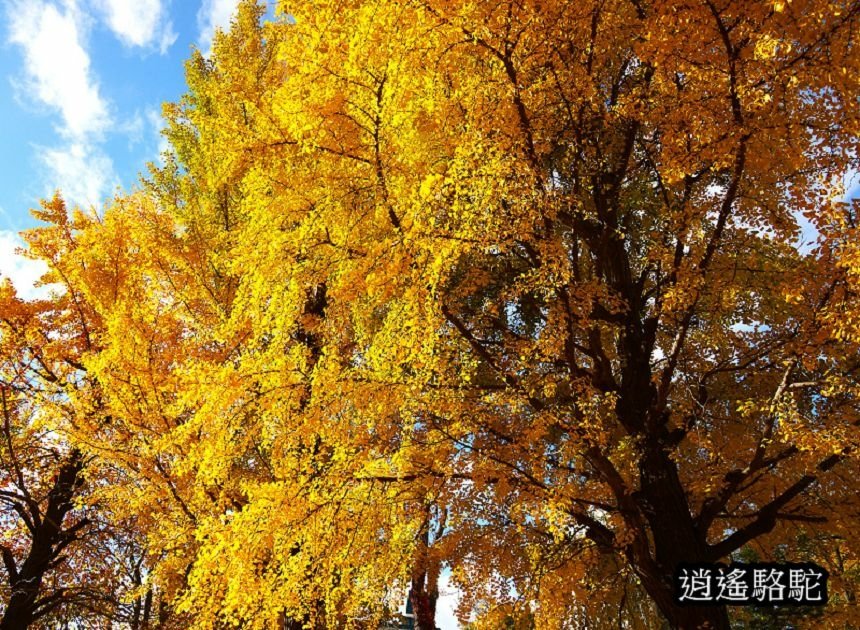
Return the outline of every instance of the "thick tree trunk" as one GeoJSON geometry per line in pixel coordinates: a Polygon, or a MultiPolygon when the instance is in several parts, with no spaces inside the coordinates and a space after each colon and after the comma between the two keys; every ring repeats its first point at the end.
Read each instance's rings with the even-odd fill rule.
{"type": "Polygon", "coordinates": [[[682,606],[675,603],[672,594],[671,582],[668,583],[659,576],[649,576],[642,579],[643,586],[658,608],[674,630],[730,630],[730,624],[727,610],[725,606],[682,606]]]}
{"type": "Polygon", "coordinates": [[[435,630],[436,602],[437,604],[438,594],[436,584],[427,584],[426,573],[422,572],[412,578],[412,587],[410,591],[410,598],[415,618],[415,626],[416,630],[435,630]]]}
{"type": "Polygon", "coordinates": [[[648,523],[653,542],[655,561],[647,578],[643,580],[644,587],[673,627],[683,630],[697,630],[703,628],[714,630],[730,630],[730,625],[726,606],[679,605],[675,602],[673,594],[673,576],[680,563],[712,562],[713,558],[703,533],[698,531],[679,478],[677,468],[662,448],[655,442],[646,447],[640,466],[640,486],[639,503],[648,523]]]}
{"type": "Polygon", "coordinates": [[[642,455],[639,464],[639,490],[633,494],[635,502],[627,507],[638,513],[634,520],[641,544],[627,557],[642,580],[644,588],[673,628],[684,630],[730,630],[726,606],[681,606],[674,601],[673,578],[680,563],[713,562],[712,551],[707,543],[706,532],[699,531],[693,515],[676,465],[668,455],[670,441],[665,424],[666,416],[665,407],[659,403],[659,393],[651,373],[650,358],[653,345],[656,321],[642,321],[642,297],[632,283],[629,262],[622,249],[613,252],[607,251],[609,268],[607,277],[627,299],[630,307],[623,335],[619,339],[617,350],[622,359],[620,374],[620,394],[616,408],[619,421],[626,431],[641,438],[642,455]]]}

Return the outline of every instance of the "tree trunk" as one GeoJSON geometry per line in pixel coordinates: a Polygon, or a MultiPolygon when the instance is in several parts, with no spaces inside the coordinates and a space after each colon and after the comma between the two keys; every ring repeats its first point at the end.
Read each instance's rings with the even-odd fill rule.
{"type": "Polygon", "coordinates": [[[428,584],[427,575],[425,571],[413,576],[412,583],[412,587],[410,591],[410,598],[415,618],[415,626],[416,630],[435,630],[436,626],[435,624],[436,606],[438,595],[436,584],[428,584]]]}
{"type": "Polygon", "coordinates": [[[642,579],[643,586],[673,630],[731,630],[727,608],[719,605],[711,606],[683,606],[676,604],[673,598],[671,583],[667,583],[657,576],[647,576],[642,579]]]}
{"type": "Polygon", "coordinates": [[[145,597],[143,609],[142,626],[141,626],[143,630],[148,630],[150,626],[150,619],[152,607],[153,593],[152,588],[148,589],[145,597]]]}
{"type": "MultiPolygon", "coordinates": [[[[430,555],[431,536],[432,504],[429,502],[424,505],[425,517],[419,532],[419,542],[415,557],[409,596],[415,618],[415,629],[420,630],[436,630],[435,619],[438,596],[438,581],[440,569],[439,562],[430,555]]],[[[443,515],[433,535],[434,542],[441,536],[445,519],[443,515]]]]}
{"type": "Polygon", "coordinates": [[[19,569],[13,566],[8,569],[11,594],[3,617],[0,621],[0,630],[22,630],[31,625],[34,621],[62,603],[62,590],[40,599],[40,590],[45,576],[61,551],[74,538],[74,531],[63,530],[63,522],[67,514],[72,508],[72,500],[81,483],[82,458],[79,452],[73,451],[58,472],[53,486],[48,494],[46,511],[36,523],[29,552],[19,569]]]}
{"type": "Polygon", "coordinates": [[[654,441],[646,447],[640,465],[640,485],[639,504],[646,517],[653,540],[655,562],[643,584],[646,590],[673,627],[683,630],[698,630],[702,628],[713,630],[730,630],[727,608],[723,605],[705,606],[676,604],[674,597],[673,577],[680,563],[712,562],[713,559],[703,533],[698,531],[692,515],[675,465],[661,447],[654,441]]]}

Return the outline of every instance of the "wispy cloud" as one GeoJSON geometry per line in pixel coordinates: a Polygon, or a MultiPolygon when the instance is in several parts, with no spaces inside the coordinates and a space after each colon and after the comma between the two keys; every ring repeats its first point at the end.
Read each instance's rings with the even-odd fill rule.
{"type": "Polygon", "coordinates": [[[197,20],[200,31],[198,41],[201,50],[207,57],[210,53],[216,29],[228,29],[232,16],[236,13],[237,0],[204,0],[197,16],[197,20]]]}
{"type": "Polygon", "coordinates": [[[0,221],[2,221],[2,224],[9,228],[13,227],[14,223],[12,218],[6,210],[0,205],[0,221]]]}
{"type": "Polygon", "coordinates": [[[90,58],[84,47],[83,17],[74,2],[67,0],[60,7],[51,3],[30,0],[11,2],[8,7],[10,41],[22,48],[26,75],[24,87],[39,101],[59,112],[63,120],[62,133],[77,138],[103,132],[111,124],[107,103],[100,94],[99,87],[90,70],[90,58]]]}
{"type": "Polygon", "coordinates": [[[96,0],[96,5],[104,15],[105,21],[114,34],[127,46],[150,48],[157,47],[163,55],[176,40],[177,35],[173,28],[172,22],[168,19],[166,7],[162,0],[96,0]]]}
{"type": "Polygon", "coordinates": [[[85,206],[92,204],[96,206],[108,196],[111,190],[119,184],[119,180],[114,171],[113,163],[109,156],[97,145],[85,142],[74,142],[59,148],[39,148],[39,159],[48,169],[51,175],[51,181],[55,183],[55,187],[60,189],[64,198],[85,206]]]}
{"type": "Polygon", "coordinates": [[[39,159],[47,168],[46,195],[58,187],[70,202],[82,205],[99,204],[117,180],[111,160],[100,147],[104,134],[114,126],[108,101],[102,96],[98,83],[91,69],[90,58],[86,48],[87,17],[75,0],[62,0],[58,3],[45,0],[15,0],[7,4],[10,42],[19,46],[23,55],[23,77],[17,81],[20,95],[59,114],[60,120],[57,130],[64,143],[58,147],[36,147],[39,159]]]}
{"type": "Polygon", "coordinates": [[[121,124],[117,125],[116,130],[121,133],[127,136],[130,148],[131,147],[143,141],[146,124],[143,116],[138,109],[133,114],[126,118],[121,124]]]}

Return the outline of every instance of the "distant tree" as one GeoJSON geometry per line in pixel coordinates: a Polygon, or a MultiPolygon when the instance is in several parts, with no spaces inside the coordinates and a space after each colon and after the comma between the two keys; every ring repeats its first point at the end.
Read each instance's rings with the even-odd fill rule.
{"type": "MultiPolygon", "coordinates": [[[[114,521],[112,511],[96,497],[99,488],[110,484],[116,477],[71,443],[69,437],[81,424],[110,422],[100,402],[99,386],[87,374],[82,357],[94,348],[94,337],[99,334],[99,320],[85,304],[78,287],[55,275],[52,279],[59,292],[48,298],[26,301],[19,298],[7,280],[0,287],[0,471],[0,551],[3,563],[0,582],[0,629],[75,627],[109,627],[122,622],[134,628],[154,627],[153,592],[144,589],[145,560],[134,523],[114,521]]],[[[42,230],[39,238],[32,238],[30,253],[51,261],[64,237],[71,238],[70,223],[63,200],[55,196],[36,215],[56,223],[54,230],[42,230]]]]}

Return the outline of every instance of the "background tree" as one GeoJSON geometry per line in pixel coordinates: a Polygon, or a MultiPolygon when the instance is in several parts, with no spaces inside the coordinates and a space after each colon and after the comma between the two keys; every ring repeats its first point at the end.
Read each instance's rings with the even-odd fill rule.
{"type": "Polygon", "coordinates": [[[57,264],[74,241],[73,233],[85,222],[83,215],[69,216],[61,198],[56,196],[33,214],[53,225],[25,234],[30,246],[28,253],[46,260],[52,268],[44,280],[50,284],[51,296],[29,301],[18,298],[10,282],[0,287],[0,408],[2,412],[2,438],[0,442],[0,520],[4,530],[0,546],[4,568],[0,607],[0,628],[53,627],[112,627],[119,622],[134,628],[155,627],[158,599],[152,589],[144,586],[146,567],[138,529],[131,520],[118,521],[111,507],[99,499],[99,490],[116,482],[118,471],[111,471],[68,439],[83,426],[94,426],[111,421],[101,405],[101,390],[82,365],[83,355],[96,349],[101,322],[65,268],[57,264]]]}

